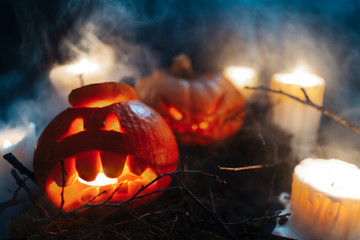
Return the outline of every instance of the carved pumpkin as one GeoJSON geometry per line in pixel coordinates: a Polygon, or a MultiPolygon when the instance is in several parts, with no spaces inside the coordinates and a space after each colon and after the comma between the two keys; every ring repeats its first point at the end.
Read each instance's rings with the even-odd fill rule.
{"type": "Polygon", "coordinates": [[[175,135],[182,144],[197,144],[206,145],[225,138],[235,133],[242,127],[245,114],[245,102],[242,96],[231,83],[220,74],[197,75],[192,73],[190,60],[184,55],[179,55],[174,61],[170,71],[156,71],[150,76],[138,81],[135,87],[138,93],[140,99],[157,110],[164,118],[173,130],[175,135]]]}
{"type": "MultiPolygon", "coordinates": [[[[49,198],[57,207],[61,206],[62,200],[61,193],[64,188],[64,200],[63,211],[69,211],[91,200],[91,203],[101,203],[112,195],[110,202],[120,202],[126,200],[138,191],[142,185],[145,185],[162,173],[174,171],[177,167],[178,155],[177,145],[173,134],[167,124],[157,112],[137,100],[136,92],[127,84],[109,82],[89,85],[73,90],[69,96],[69,101],[73,107],[65,110],[53,119],[44,130],[37,143],[34,155],[34,169],[37,182],[46,192],[49,198]],[[98,196],[103,190],[107,192],[98,196]]],[[[143,191],[141,195],[163,188],[167,187],[171,181],[170,177],[164,177],[143,191]]]]}

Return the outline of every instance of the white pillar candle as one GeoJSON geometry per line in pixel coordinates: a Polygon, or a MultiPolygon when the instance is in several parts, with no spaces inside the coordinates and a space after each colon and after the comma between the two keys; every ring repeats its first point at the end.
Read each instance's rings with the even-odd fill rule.
{"type": "MultiPolygon", "coordinates": [[[[291,145],[294,152],[300,159],[306,157],[310,152],[314,146],[316,140],[320,122],[321,114],[318,110],[304,104],[281,94],[272,94],[271,97],[273,105],[272,118],[272,122],[281,129],[291,134],[292,138],[291,145]]],[[[274,75],[271,81],[270,88],[274,90],[281,90],[286,93],[304,100],[306,99],[301,89],[302,88],[305,90],[310,100],[315,104],[322,105],[325,85],[325,83],[323,79],[315,75],[296,70],[293,74],[286,74],[280,73],[274,75]]]]}
{"type": "Polygon", "coordinates": [[[332,159],[327,160],[323,159],[313,159],[309,158],[302,161],[295,169],[293,176],[292,188],[290,204],[290,213],[289,222],[284,226],[277,226],[273,233],[279,235],[304,239],[322,239],[331,240],[340,239],[345,240],[356,239],[360,239],[360,169],[354,165],[340,160],[332,159]]]}
{"type": "Polygon", "coordinates": [[[3,159],[3,155],[10,152],[24,165],[32,171],[32,161],[34,149],[36,142],[35,123],[30,123],[26,126],[19,127],[0,130],[0,153],[1,157],[0,164],[0,202],[4,200],[9,200],[16,189],[17,185],[16,186],[15,181],[11,176],[10,171],[13,168],[12,165],[3,159]]]}
{"type": "Polygon", "coordinates": [[[112,48],[103,44],[101,44],[98,51],[89,55],[82,54],[78,59],[65,65],[60,65],[56,66],[50,71],[49,76],[51,82],[61,97],[67,99],[69,93],[74,89],[84,85],[95,83],[104,82],[112,80],[111,77],[115,68],[115,56],[114,52],[112,48]]]}
{"type": "Polygon", "coordinates": [[[253,87],[257,86],[258,83],[257,78],[258,80],[257,75],[254,69],[248,67],[238,66],[229,66],[223,71],[223,75],[234,85],[243,96],[244,97],[246,101],[250,101],[251,98],[254,92],[254,90],[247,89],[244,87],[253,87]]]}

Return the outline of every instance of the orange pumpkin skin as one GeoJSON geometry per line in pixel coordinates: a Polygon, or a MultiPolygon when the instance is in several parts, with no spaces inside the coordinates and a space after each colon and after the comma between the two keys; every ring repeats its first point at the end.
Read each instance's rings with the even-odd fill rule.
{"type": "MultiPolygon", "coordinates": [[[[64,201],[63,210],[68,211],[72,210],[91,200],[91,203],[101,203],[112,195],[110,202],[120,202],[129,198],[139,190],[141,186],[145,185],[161,174],[176,170],[178,159],[178,150],[174,136],[166,123],[158,113],[144,104],[138,101],[135,91],[127,85],[120,83],[103,83],[88,85],[72,91],[69,100],[75,108],[68,108],[53,119],[44,130],[38,140],[34,155],[34,170],[37,181],[40,187],[45,190],[49,198],[57,207],[61,207],[61,196],[62,186],[64,186],[64,201]],[[62,174],[64,168],[66,175],[62,174]],[[105,190],[104,194],[98,195],[105,190]]],[[[146,194],[158,189],[166,188],[170,183],[170,177],[164,177],[143,191],[140,195],[146,194]]],[[[149,198],[140,199],[140,205],[146,203],[149,198]]]]}
{"type": "Polygon", "coordinates": [[[165,71],[157,71],[150,76],[137,82],[135,87],[140,99],[158,111],[164,118],[170,126],[179,142],[183,144],[197,144],[206,145],[233,135],[242,127],[245,115],[245,102],[242,96],[231,83],[220,74],[216,74],[200,75],[189,78],[180,77],[165,71]]]}

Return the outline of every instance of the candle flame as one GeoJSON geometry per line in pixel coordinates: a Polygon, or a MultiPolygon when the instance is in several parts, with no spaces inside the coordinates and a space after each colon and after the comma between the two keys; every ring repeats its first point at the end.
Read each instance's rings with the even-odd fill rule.
{"type": "Polygon", "coordinates": [[[79,63],[69,66],[69,67],[72,72],[79,74],[83,74],[87,72],[94,72],[98,70],[99,69],[99,65],[95,63],[91,62],[85,58],[82,58],[79,63]]]}
{"type": "Polygon", "coordinates": [[[317,85],[322,84],[323,80],[323,79],[313,74],[307,72],[301,69],[297,69],[291,74],[284,74],[281,79],[282,82],[286,84],[290,84],[299,85],[303,87],[309,87],[317,85]]]}
{"type": "Polygon", "coordinates": [[[1,147],[5,148],[10,147],[12,144],[10,140],[6,139],[5,141],[4,139],[3,146],[1,147]]]}
{"type": "Polygon", "coordinates": [[[360,170],[354,165],[340,160],[334,159],[327,160],[319,159],[305,159],[296,167],[295,171],[298,176],[306,183],[310,185],[319,191],[335,197],[353,198],[360,199],[360,191],[356,185],[360,180],[360,170]]]}
{"type": "Polygon", "coordinates": [[[235,85],[240,87],[249,86],[247,85],[251,86],[254,85],[254,78],[256,74],[254,70],[250,68],[246,67],[228,66],[224,71],[224,75],[235,85]]]}
{"type": "Polygon", "coordinates": [[[116,178],[110,178],[105,175],[103,171],[102,167],[101,167],[99,172],[95,179],[92,181],[87,181],[79,177],[78,178],[79,182],[80,182],[87,185],[94,186],[105,186],[110,184],[114,184],[117,183],[118,179],[116,178]]]}

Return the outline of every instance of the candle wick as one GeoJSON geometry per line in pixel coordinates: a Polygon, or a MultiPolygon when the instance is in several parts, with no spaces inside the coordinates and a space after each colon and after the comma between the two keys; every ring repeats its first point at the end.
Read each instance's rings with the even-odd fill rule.
{"type": "Polygon", "coordinates": [[[80,85],[81,87],[84,86],[84,82],[83,73],[82,73],[80,74],[79,75],[80,85]]]}
{"type": "Polygon", "coordinates": [[[331,187],[334,187],[334,184],[336,183],[332,182],[331,187]]]}

